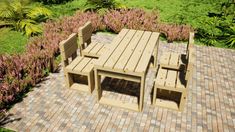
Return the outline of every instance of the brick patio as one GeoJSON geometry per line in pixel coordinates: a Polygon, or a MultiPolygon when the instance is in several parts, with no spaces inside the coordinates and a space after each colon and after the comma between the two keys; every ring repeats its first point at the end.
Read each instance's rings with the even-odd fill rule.
{"type": "MultiPolygon", "coordinates": [[[[152,106],[150,97],[153,85],[153,81],[155,74],[155,69],[150,69],[147,75],[144,108],[142,112],[135,112],[115,107],[97,104],[96,91],[91,94],[80,92],[66,88],[62,70],[58,73],[54,73],[49,76],[29,93],[27,97],[24,98],[22,102],[16,104],[9,112],[11,114],[4,127],[19,131],[91,131],[95,130],[116,131],[231,131],[235,132],[235,51],[233,50],[201,46],[196,46],[196,60],[193,77],[193,80],[190,84],[186,106],[183,112],[179,112],[163,108],[152,106]]],[[[103,95],[122,100],[131,102],[136,101],[136,96],[116,94],[114,91],[122,92],[127,89],[122,87],[125,82],[108,79],[111,87],[107,87],[107,91],[103,95]],[[118,82],[120,87],[114,86],[113,83],[118,82]],[[113,86],[115,90],[109,90],[113,86]]],[[[160,52],[165,51],[185,52],[186,44],[168,44],[165,42],[161,42],[160,47],[160,52]]],[[[95,41],[101,41],[110,42],[114,36],[111,35],[96,35],[91,38],[95,41]]],[[[137,89],[130,88],[130,94],[137,89]]]]}

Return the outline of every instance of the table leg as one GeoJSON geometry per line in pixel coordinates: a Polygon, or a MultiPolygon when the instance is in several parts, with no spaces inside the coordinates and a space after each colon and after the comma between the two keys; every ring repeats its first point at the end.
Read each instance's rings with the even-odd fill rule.
{"type": "Polygon", "coordinates": [[[144,96],[145,82],[145,75],[143,75],[142,77],[141,75],[140,89],[140,98],[139,107],[139,111],[142,111],[143,107],[144,100],[144,96]]]}

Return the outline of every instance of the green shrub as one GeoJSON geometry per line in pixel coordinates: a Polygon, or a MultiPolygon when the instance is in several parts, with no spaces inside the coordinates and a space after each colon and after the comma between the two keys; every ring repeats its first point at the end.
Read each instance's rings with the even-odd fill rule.
{"type": "Polygon", "coordinates": [[[109,8],[115,8],[115,4],[116,4],[115,0],[87,0],[87,7],[91,7],[89,8],[94,9],[109,8]]]}
{"type": "Polygon", "coordinates": [[[39,23],[44,21],[50,17],[52,13],[50,10],[42,6],[33,7],[29,5],[29,3],[22,0],[14,0],[13,2],[5,0],[0,9],[0,21],[2,26],[12,27],[14,30],[23,32],[24,33],[28,36],[36,35],[41,33],[42,31],[41,27],[39,24],[39,23]]]}
{"type": "Polygon", "coordinates": [[[36,0],[34,1],[41,2],[44,4],[61,4],[72,0],[36,0]]]}

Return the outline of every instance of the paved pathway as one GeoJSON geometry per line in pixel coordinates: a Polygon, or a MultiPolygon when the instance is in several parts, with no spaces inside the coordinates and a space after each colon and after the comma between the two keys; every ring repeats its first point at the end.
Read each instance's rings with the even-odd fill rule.
{"type": "MultiPolygon", "coordinates": [[[[39,86],[34,88],[22,102],[16,104],[9,112],[10,114],[8,122],[4,127],[19,131],[86,131],[102,130],[109,131],[167,131],[228,131],[235,132],[235,51],[231,50],[211,47],[196,46],[197,56],[193,78],[193,80],[190,84],[186,107],[182,113],[167,109],[151,106],[150,97],[150,93],[152,89],[154,76],[155,74],[154,70],[150,70],[147,75],[144,107],[143,112],[135,112],[115,107],[98,104],[96,100],[96,92],[94,91],[91,95],[66,88],[62,70],[58,73],[54,73],[47,77],[47,80],[39,84],[39,86]]],[[[166,44],[166,42],[161,42],[160,47],[160,52],[165,51],[185,52],[185,44],[166,44]]],[[[114,35],[100,34],[93,36],[94,41],[109,42],[113,39],[114,35]]],[[[117,98],[122,99],[130,99],[135,100],[133,96],[125,97],[118,95],[117,98]]],[[[105,95],[109,95],[108,91],[105,95]]]]}

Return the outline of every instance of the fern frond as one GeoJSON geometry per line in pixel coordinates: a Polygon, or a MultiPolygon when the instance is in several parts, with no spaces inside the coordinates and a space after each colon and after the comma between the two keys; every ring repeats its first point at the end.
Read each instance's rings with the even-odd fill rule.
{"type": "Polygon", "coordinates": [[[13,17],[14,15],[14,11],[11,5],[8,1],[4,1],[0,8],[0,19],[8,19],[13,17]]]}
{"type": "Polygon", "coordinates": [[[36,34],[40,34],[42,31],[42,29],[40,25],[39,24],[38,25],[36,21],[29,19],[25,19],[23,20],[18,22],[18,26],[22,32],[23,30],[24,32],[28,37],[34,34],[34,35],[36,34]]]}
{"type": "Polygon", "coordinates": [[[52,14],[52,12],[48,9],[44,7],[35,7],[33,8],[28,12],[27,17],[32,18],[30,19],[35,19],[41,16],[48,17],[50,17],[52,14]]]}

